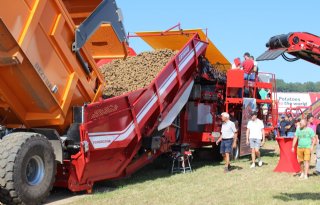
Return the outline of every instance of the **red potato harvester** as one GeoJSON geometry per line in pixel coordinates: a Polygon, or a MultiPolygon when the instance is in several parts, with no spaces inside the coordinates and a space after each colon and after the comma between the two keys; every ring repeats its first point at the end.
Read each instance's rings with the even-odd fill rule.
{"type": "Polygon", "coordinates": [[[218,152],[214,142],[220,136],[221,112],[227,111],[233,114],[240,128],[239,141],[234,158],[251,153],[243,140],[243,135],[249,110],[257,109],[262,117],[261,105],[268,104],[268,118],[272,123],[276,105],[273,99],[260,99],[256,91],[267,89],[273,92],[275,88],[274,75],[259,73],[254,82],[245,81],[241,70],[228,71],[231,65],[201,29],[184,30],[180,29],[155,32],[139,32],[135,34],[155,49],[167,48],[178,52],[162,69],[149,85],[141,89],[108,99],[103,99],[102,92],[105,86],[105,82],[97,65],[108,62],[112,59],[122,59],[136,54],[129,46],[123,25],[121,11],[114,0],[94,0],[90,1],[58,0],[25,1],[13,0],[0,7],[0,175],[0,202],[11,204],[40,203],[45,199],[53,186],[64,187],[72,191],[86,191],[90,193],[95,182],[102,180],[115,179],[130,175],[162,154],[171,152],[172,144],[197,149],[206,146],[218,152]],[[230,89],[254,89],[254,95],[248,97],[231,95],[230,89]]]}

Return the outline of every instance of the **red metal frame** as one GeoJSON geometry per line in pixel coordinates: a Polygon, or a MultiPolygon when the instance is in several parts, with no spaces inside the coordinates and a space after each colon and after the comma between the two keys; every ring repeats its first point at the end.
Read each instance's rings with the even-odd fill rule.
{"type": "MultiPolygon", "coordinates": [[[[239,96],[238,90],[242,89],[241,95],[244,96],[244,89],[252,89],[252,96],[249,97],[256,99],[256,101],[258,112],[258,117],[263,120],[265,124],[272,124],[272,126],[266,126],[265,129],[266,136],[273,132],[277,126],[278,118],[278,104],[276,100],[277,99],[276,84],[276,80],[275,75],[271,73],[259,72],[256,76],[254,81],[250,81],[244,80],[244,71],[237,69],[227,71],[227,84],[226,93],[225,108],[226,112],[233,111],[240,112],[240,116],[242,111],[241,109],[235,110],[230,110],[230,107],[239,106],[241,107],[243,103],[243,98],[239,96]],[[258,99],[257,91],[262,88],[270,90],[270,99],[258,99]],[[268,115],[263,119],[262,116],[261,104],[268,104],[268,115]],[[270,75],[270,82],[263,82],[258,79],[262,75],[270,75]]],[[[241,137],[240,133],[238,136],[241,137]]],[[[245,154],[250,154],[249,152],[245,154]]]]}
{"type": "Polygon", "coordinates": [[[293,107],[291,106],[287,108],[286,107],[285,114],[290,114],[294,117],[292,118],[305,118],[307,113],[310,113],[317,118],[318,118],[320,111],[320,98],[319,100],[313,103],[312,105],[308,106],[299,106],[293,107]]]}
{"type": "Polygon", "coordinates": [[[84,190],[91,191],[94,182],[107,179],[113,179],[130,175],[145,164],[149,163],[163,152],[167,152],[169,148],[168,144],[176,142],[174,141],[168,141],[173,138],[162,139],[162,147],[158,150],[151,150],[136,158],[138,152],[142,145],[142,138],[150,137],[157,127],[161,119],[164,119],[168,113],[176,103],[187,88],[193,85],[193,76],[197,68],[198,63],[197,58],[205,52],[207,46],[206,42],[200,40],[196,33],[173,59],[169,62],[151,83],[148,87],[116,97],[90,104],[84,107],[84,122],[81,126],[81,148],[79,152],[71,157],[71,161],[66,161],[58,170],[56,186],[67,186],[72,191],[80,191],[84,190]],[[87,144],[89,149],[85,150],[87,144]]]}
{"type": "MultiPolygon", "coordinates": [[[[268,114],[263,121],[270,126],[266,126],[265,131],[267,135],[274,131],[277,125],[278,117],[277,108],[278,104],[276,102],[276,91],[275,74],[267,73],[260,72],[260,76],[265,75],[269,75],[270,79],[270,82],[265,82],[259,81],[259,75],[256,78],[254,82],[244,80],[244,72],[241,70],[229,70],[227,73],[227,80],[226,85],[211,84],[210,86],[214,87],[214,92],[222,92],[221,100],[225,104],[220,104],[216,101],[212,102],[204,100],[202,94],[196,99],[191,99],[181,114],[181,129],[182,143],[188,143],[193,148],[200,148],[209,145],[213,145],[214,143],[220,135],[221,125],[221,118],[215,113],[220,113],[225,110],[225,111],[234,113],[235,118],[242,114],[243,97],[231,96],[231,89],[235,88],[238,89],[242,89],[242,96],[244,89],[250,87],[253,91],[253,98],[255,98],[259,109],[261,104],[268,104],[268,114]],[[191,118],[196,118],[191,116],[198,112],[200,104],[206,106],[210,107],[212,119],[212,123],[200,125],[201,126],[189,128],[191,118]],[[261,88],[270,89],[270,99],[259,99],[256,95],[256,91],[261,88]],[[223,93],[225,93],[225,99],[223,93]]],[[[259,117],[263,116],[261,112],[259,117]]],[[[238,91],[234,94],[238,95],[238,91]]],[[[197,125],[197,122],[193,123],[197,125]]]]}
{"type": "Polygon", "coordinates": [[[292,33],[274,36],[271,38],[267,44],[268,50],[263,54],[256,59],[259,60],[273,60],[282,55],[287,61],[292,62],[299,59],[302,59],[320,66],[320,37],[309,33],[303,32],[292,32],[292,33]],[[286,52],[298,58],[291,59],[282,54],[286,52]]]}
{"type": "Polygon", "coordinates": [[[287,52],[295,56],[315,64],[320,65],[320,40],[319,36],[304,32],[294,32],[289,36],[288,40],[290,45],[288,48],[287,52]]]}
{"type": "MultiPolygon", "coordinates": [[[[221,119],[218,115],[212,114],[212,119],[213,123],[203,125],[205,130],[201,131],[189,131],[188,128],[188,121],[190,120],[188,117],[188,110],[184,110],[181,115],[182,116],[181,123],[182,121],[181,128],[182,128],[181,132],[182,140],[181,138],[181,143],[186,143],[190,144],[190,147],[194,149],[203,147],[204,146],[212,145],[216,140],[217,138],[217,133],[220,133],[221,129],[221,119]]],[[[216,104],[210,103],[201,103],[207,105],[208,105],[214,110],[217,106],[216,104]]],[[[195,103],[197,102],[193,102],[191,103],[195,103]]]]}
{"type": "MultiPolygon", "coordinates": [[[[293,59],[289,59],[287,56],[283,56],[286,60],[291,62],[299,59],[299,58],[320,66],[320,37],[309,33],[303,32],[293,32],[286,35],[280,35],[272,37],[267,44],[267,47],[269,47],[269,50],[265,52],[265,53],[258,57],[258,60],[273,60],[285,52],[286,52],[298,58],[293,59]]],[[[286,109],[286,114],[291,114],[296,117],[304,117],[304,114],[309,111],[318,117],[320,110],[320,100],[302,112],[302,107],[297,107],[293,108],[291,107],[286,109]],[[301,115],[296,115],[296,111],[300,111],[301,115]]],[[[316,119],[316,124],[319,120],[316,119]]]]}
{"type": "Polygon", "coordinates": [[[290,106],[289,108],[286,108],[284,114],[288,115],[289,114],[294,118],[298,118],[296,117],[301,116],[303,119],[304,117],[304,115],[303,110],[309,107],[302,106],[294,107],[290,106]]]}
{"type": "MultiPolygon", "coordinates": [[[[295,59],[288,59],[285,56],[284,58],[289,61],[294,61],[300,58],[304,60],[320,66],[320,37],[306,32],[293,32],[286,35],[280,35],[272,37],[267,44],[267,46],[270,49],[263,54],[257,59],[264,60],[272,60],[276,58],[283,53],[286,52],[298,58],[295,59]]],[[[298,107],[286,109],[286,113],[290,113],[294,116],[296,114],[292,111],[300,110],[302,114],[299,116],[303,117],[304,112],[312,111],[310,112],[317,116],[320,111],[320,101],[315,103],[304,111],[302,113],[301,108],[305,107],[298,107]]]]}
{"type": "Polygon", "coordinates": [[[208,85],[214,87],[213,93],[201,92],[201,96],[197,99],[189,100],[189,101],[185,109],[181,113],[181,143],[186,143],[190,144],[190,147],[194,149],[203,147],[204,146],[212,145],[220,134],[221,128],[221,120],[220,116],[216,114],[218,110],[223,111],[224,109],[223,104],[220,104],[216,101],[223,101],[224,99],[223,94],[225,90],[225,84],[219,84],[218,82],[208,85]],[[188,104],[192,104],[192,106],[195,106],[198,110],[199,104],[210,107],[210,111],[212,118],[212,123],[202,124],[203,130],[196,130],[190,131],[188,124],[190,120],[189,116],[195,114],[188,111],[188,104]],[[218,96],[218,100],[214,101],[210,100],[209,101],[204,98],[204,95],[216,95],[218,96]]]}

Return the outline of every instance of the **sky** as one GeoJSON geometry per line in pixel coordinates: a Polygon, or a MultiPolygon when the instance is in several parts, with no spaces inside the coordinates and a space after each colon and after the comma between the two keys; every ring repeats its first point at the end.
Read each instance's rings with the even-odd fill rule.
{"type": "MultiPolygon", "coordinates": [[[[254,0],[156,0],[116,0],[118,7],[121,8],[124,18],[124,25],[127,32],[133,33],[139,31],[144,31],[165,30],[180,22],[182,29],[203,28],[208,28],[208,36],[211,40],[231,63],[234,59],[238,57],[242,58],[243,54],[248,51],[254,56],[257,57],[267,49],[265,45],[269,38],[275,35],[282,34],[286,34],[290,32],[308,32],[316,35],[320,35],[319,16],[320,0],[266,0],[262,1],[254,0]]],[[[285,80],[287,82],[295,82],[320,81],[320,67],[302,60],[289,63],[280,57],[276,60],[259,62],[259,71],[275,73],[277,78],[285,80]]],[[[141,39],[135,38],[130,38],[129,43],[137,53],[151,49],[141,39]]]]}

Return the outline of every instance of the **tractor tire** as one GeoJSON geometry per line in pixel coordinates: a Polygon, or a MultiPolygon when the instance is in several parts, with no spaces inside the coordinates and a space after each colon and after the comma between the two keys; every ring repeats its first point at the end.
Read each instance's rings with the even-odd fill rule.
{"type": "Polygon", "coordinates": [[[0,140],[0,202],[7,204],[29,204],[27,205],[41,204],[43,201],[49,194],[51,190],[55,179],[56,169],[56,165],[54,152],[50,142],[42,135],[36,133],[20,132],[7,135],[3,140],[0,140]]]}

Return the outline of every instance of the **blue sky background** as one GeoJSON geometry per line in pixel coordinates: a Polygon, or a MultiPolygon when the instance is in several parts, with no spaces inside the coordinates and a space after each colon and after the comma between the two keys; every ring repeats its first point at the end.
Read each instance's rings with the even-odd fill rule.
{"type": "MultiPolygon", "coordinates": [[[[208,36],[226,57],[231,63],[235,57],[242,57],[244,52],[248,51],[256,57],[263,53],[266,49],[265,44],[269,38],[275,35],[297,31],[304,31],[312,33],[316,35],[320,35],[320,18],[319,16],[320,0],[306,0],[302,1],[294,0],[267,0],[263,1],[253,0],[195,0],[160,0],[156,1],[144,0],[117,0],[118,7],[122,9],[125,27],[127,32],[158,30],[164,30],[180,22],[183,29],[198,28],[208,28],[208,36]]],[[[270,61],[260,62],[259,69],[262,71],[275,73],[278,78],[283,79],[288,82],[320,81],[320,67],[301,60],[290,63],[280,57],[276,61],[270,61]]],[[[135,38],[130,38],[130,45],[138,52],[145,51],[150,49],[142,40],[135,38]]]]}

